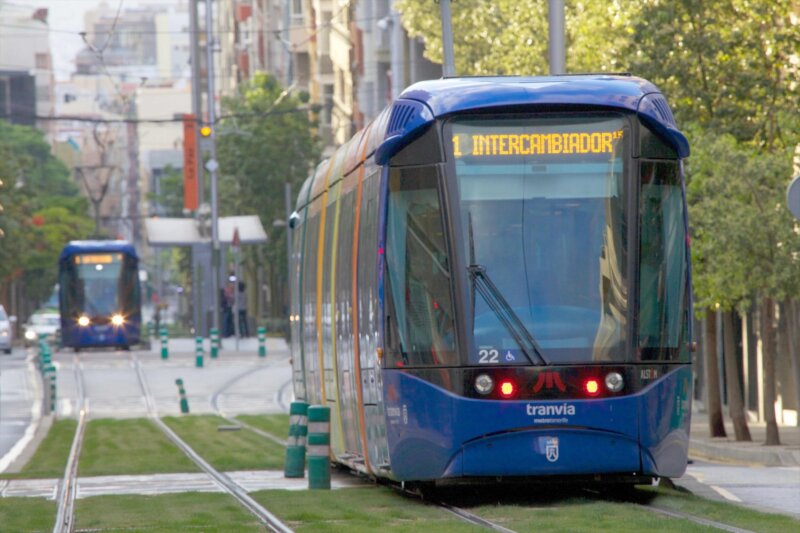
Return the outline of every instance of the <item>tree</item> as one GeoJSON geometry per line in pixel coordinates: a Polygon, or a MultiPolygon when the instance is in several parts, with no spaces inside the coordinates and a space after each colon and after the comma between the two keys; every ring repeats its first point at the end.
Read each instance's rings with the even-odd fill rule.
{"type": "Polygon", "coordinates": [[[796,19],[796,3],[791,0],[729,0],[711,3],[676,0],[669,2],[651,0],[643,3],[641,15],[633,28],[634,37],[626,54],[632,69],[657,83],[673,103],[676,118],[684,124],[691,121],[699,124],[688,169],[698,301],[706,307],[717,301],[726,309],[745,306],[758,299],[765,374],[764,403],[768,427],[767,445],[779,442],[774,410],[774,302],[799,295],[798,237],[781,195],[791,174],[792,151],[800,140],[797,113],[800,97],[796,84],[800,72],[793,60],[800,52],[800,33],[796,19]]]}
{"type": "MultiPolygon", "coordinates": [[[[461,75],[542,75],[548,73],[548,19],[547,2],[532,0],[459,0],[451,4],[456,72],[461,75]]],[[[565,2],[566,62],[567,72],[615,72],[620,70],[620,51],[628,42],[631,22],[637,15],[639,2],[624,0],[612,2],[582,2],[573,0],[565,2]]],[[[396,7],[402,14],[403,23],[410,35],[424,39],[426,58],[438,63],[442,62],[441,22],[438,3],[427,0],[401,0],[396,7]]]]}
{"type": "MultiPolygon", "coordinates": [[[[37,302],[49,296],[56,281],[57,259],[62,247],[71,239],[84,238],[91,234],[90,220],[86,215],[88,204],[79,194],[78,187],[71,181],[67,167],[52,155],[42,133],[34,128],[16,125],[0,120],[0,175],[4,181],[0,191],[0,203],[4,208],[0,215],[0,227],[4,235],[0,240],[0,283],[6,290],[13,283],[20,287],[23,300],[37,302]]],[[[7,298],[3,293],[0,298],[7,298]]]]}
{"type": "MultiPolygon", "coordinates": [[[[286,229],[273,226],[274,220],[285,220],[284,195],[284,183],[290,183],[296,193],[318,159],[320,152],[318,141],[312,132],[312,125],[305,105],[307,98],[284,90],[275,78],[268,74],[256,73],[252,80],[241,85],[236,95],[223,100],[223,113],[230,116],[217,125],[218,155],[220,166],[221,214],[258,214],[268,234],[268,246],[264,249],[246,251],[245,267],[250,280],[256,280],[258,265],[267,265],[272,295],[281,295],[287,285],[286,229]]],[[[273,299],[273,316],[283,315],[282,298],[273,299]]]]}

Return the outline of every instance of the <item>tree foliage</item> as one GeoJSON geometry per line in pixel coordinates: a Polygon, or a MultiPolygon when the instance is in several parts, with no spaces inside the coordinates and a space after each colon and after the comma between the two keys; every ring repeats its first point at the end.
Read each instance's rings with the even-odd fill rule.
{"type": "Polygon", "coordinates": [[[88,237],[94,227],[87,215],[87,203],[79,194],[77,186],[71,181],[66,166],[53,156],[41,132],[33,128],[14,125],[0,119],[0,178],[3,182],[0,192],[0,203],[3,207],[0,217],[0,227],[4,235],[0,239],[0,284],[7,286],[13,279],[21,282],[28,300],[40,300],[48,297],[56,281],[57,259],[62,248],[69,240],[88,237]]]}
{"type": "Polygon", "coordinates": [[[762,152],[745,143],[740,143],[731,135],[718,135],[694,127],[689,134],[696,140],[692,156],[688,162],[688,173],[691,177],[688,187],[688,199],[691,205],[692,249],[696,303],[700,308],[712,307],[718,302],[725,310],[738,306],[747,307],[761,293],[779,300],[798,294],[800,275],[800,235],[796,230],[797,226],[785,204],[786,176],[791,175],[791,154],[789,150],[762,152]]]}
{"type": "MultiPolygon", "coordinates": [[[[454,49],[456,72],[460,75],[543,75],[549,73],[548,48],[548,3],[536,0],[458,0],[451,3],[454,49]]],[[[594,2],[567,0],[565,4],[565,26],[566,66],[568,72],[581,72],[620,71],[620,52],[630,39],[630,24],[638,12],[639,1],[619,0],[611,2],[594,2]]],[[[402,13],[404,26],[411,36],[423,38],[426,58],[438,63],[442,62],[441,22],[438,2],[427,0],[400,0],[396,8],[402,13]]]]}
{"type": "Polygon", "coordinates": [[[800,55],[800,27],[791,0],[762,1],[734,0],[710,3],[676,0],[668,2],[652,0],[642,3],[641,17],[634,25],[634,35],[627,52],[632,70],[654,81],[667,94],[679,123],[688,129],[693,151],[688,163],[690,218],[694,240],[695,280],[699,304],[746,305],[759,295],[780,299],[799,295],[798,233],[785,203],[785,191],[792,174],[792,153],[800,138],[798,67],[797,59],[800,55]]]}
{"type": "Polygon", "coordinates": [[[633,26],[633,35],[625,54],[630,70],[657,83],[675,108],[676,117],[681,123],[698,122],[711,131],[730,134],[740,141],[750,141],[768,149],[797,143],[798,109],[800,98],[797,82],[800,73],[797,60],[800,55],[800,31],[796,1],[790,0],[727,0],[719,2],[698,2],[690,0],[650,1],[642,2],[641,15],[633,26]]]}
{"type": "Polygon", "coordinates": [[[248,255],[251,272],[256,263],[267,262],[275,272],[282,272],[281,279],[286,280],[286,231],[284,227],[274,227],[273,220],[285,220],[284,183],[291,183],[295,195],[320,155],[319,143],[314,134],[304,97],[284,90],[273,76],[258,72],[251,80],[241,85],[235,96],[223,99],[223,110],[228,117],[217,127],[218,155],[220,166],[221,215],[257,214],[268,234],[269,245],[262,250],[263,256],[257,259],[251,251],[248,255]]]}

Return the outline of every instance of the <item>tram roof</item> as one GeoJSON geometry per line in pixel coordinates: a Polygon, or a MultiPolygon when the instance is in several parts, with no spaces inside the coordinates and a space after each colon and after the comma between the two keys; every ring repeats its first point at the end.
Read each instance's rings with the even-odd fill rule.
{"type": "Polygon", "coordinates": [[[383,141],[376,154],[376,159],[381,165],[425,130],[433,120],[455,113],[478,110],[538,106],[591,106],[615,108],[636,113],[647,125],[674,147],[681,158],[689,156],[689,143],[678,129],[666,100],[655,85],[644,79],[627,75],[590,74],[537,77],[465,77],[423,81],[406,88],[392,105],[392,111],[383,141]]]}
{"type": "Polygon", "coordinates": [[[70,241],[63,249],[60,256],[60,260],[80,253],[111,252],[125,253],[134,257],[138,258],[135,248],[132,244],[127,241],[121,240],[83,240],[79,241],[70,241]]]}

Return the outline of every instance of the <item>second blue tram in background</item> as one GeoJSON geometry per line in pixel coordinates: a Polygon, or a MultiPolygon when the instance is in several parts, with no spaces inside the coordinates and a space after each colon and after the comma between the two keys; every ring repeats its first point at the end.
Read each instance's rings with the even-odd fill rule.
{"type": "Polygon", "coordinates": [[[93,347],[117,347],[125,349],[139,343],[141,327],[141,298],[139,282],[138,256],[134,247],[126,241],[72,241],[63,249],[59,259],[59,303],[61,318],[62,345],[77,350],[93,347]]]}
{"type": "Polygon", "coordinates": [[[687,464],[691,399],[690,273],[682,161],[690,151],[661,92],[648,81],[625,75],[574,75],[542,78],[466,78],[422,82],[407,88],[392,105],[317,168],[301,190],[293,220],[291,331],[295,397],[331,407],[331,458],[363,472],[400,481],[428,481],[565,476],[619,483],[646,483],[655,477],[681,477],[687,464]]]}

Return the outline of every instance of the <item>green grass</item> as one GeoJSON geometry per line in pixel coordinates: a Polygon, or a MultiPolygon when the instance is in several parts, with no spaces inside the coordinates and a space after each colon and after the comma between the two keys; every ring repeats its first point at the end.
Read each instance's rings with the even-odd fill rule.
{"type": "Polygon", "coordinates": [[[274,414],[272,415],[240,415],[235,418],[256,428],[271,434],[277,438],[286,440],[289,429],[289,414],[274,414]]]}
{"type": "Polygon", "coordinates": [[[718,531],[685,519],[667,517],[647,510],[636,503],[672,510],[742,528],[760,532],[800,531],[800,522],[784,515],[768,514],[722,502],[711,501],[686,492],[652,487],[640,488],[618,499],[610,496],[593,496],[580,490],[561,487],[520,487],[485,493],[476,488],[470,493],[462,491],[459,495],[460,505],[479,515],[516,531],[542,530],[551,531],[635,532],[648,530],[673,532],[718,531]]]}
{"type": "Polygon", "coordinates": [[[399,532],[416,531],[430,533],[480,532],[486,529],[463,522],[444,510],[421,504],[417,500],[406,498],[385,487],[367,487],[326,491],[297,491],[275,490],[253,492],[251,496],[297,532],[319,532],[338,531],[371,533],[377,531],[395,531],[399,532]]]}
{"type": "Polygon", "coordinates": [[[43,498],[21,497],[11,497],[9,498],[0,498],[0,531],[25,533],[32,532],[49,532],[53,530],[56,514],[56,505],[54,501],[50,501],[43,498]]]}
{"type": "Polygon", "coordinates": [[[195,472],[200,471],[164,434],[150,419],[99,419],[89,421],[87,425],[79,462],[79,476],[120,475],[128,475],[160,473],[195,472]]]}
{"type": "Polygon", "coordinates": [[[76,500],[76,530],[103,531],[141,531],[149,533],[168,533],[194,531],[199,532],[228,532],[233,533],[262,532],[266,530],[256,518],[230,496],[226,494],[193,492],[152,496],[127,495],[123,496],[100,496],[76,500]]]}
{"type": "Polygon", "coordinates": [[[593,501],[583,498],[570,498],[558,502],[541,505],[534,504],[506,505],[486,505],[469,509],[474,513],[515,531],[530,531],[567,532],[583,531],[616,533],[621,532],[637,533],[643,531],[673,532],[677,533],[692,532],[711,532],[719,530],[684,520],[673,519],[624,502],[593,501]]]}
{"type": "Polygon", "coordinates": [[[800,520],[784,515],[761,512],[737,505],[700,498],[689,493],[661,488],[648,488],[641,489],[656,495],[652,503],[660,507],[678,511],[709,519],[718,521],[744,529],[767,533],[772,532],[778,533],[790,531],[800,531],[800,520]]]}
{"type": "Polygon", "coordinates": [[[41,442],[31,459],[26,463],[19,473],[8,473],[0,475],[0,479],[45,478],[60,478],[64,475],[67,461],[77,425],[77,421],[70,419],[54,421],[46,436],[41,442]]]}
{"type": "Polygon", "coordinates": [[[215,468],[222,471],[245,470],[282,470],[284,465],[285,449],[281,446],[264,438],[251,431],[244,429],[237,431],[219,431],[218,426],[230,426],[230,422],[218,416],[205,415],[201,416],[169,417],[163,419],[182,439],[215,468]]]}

